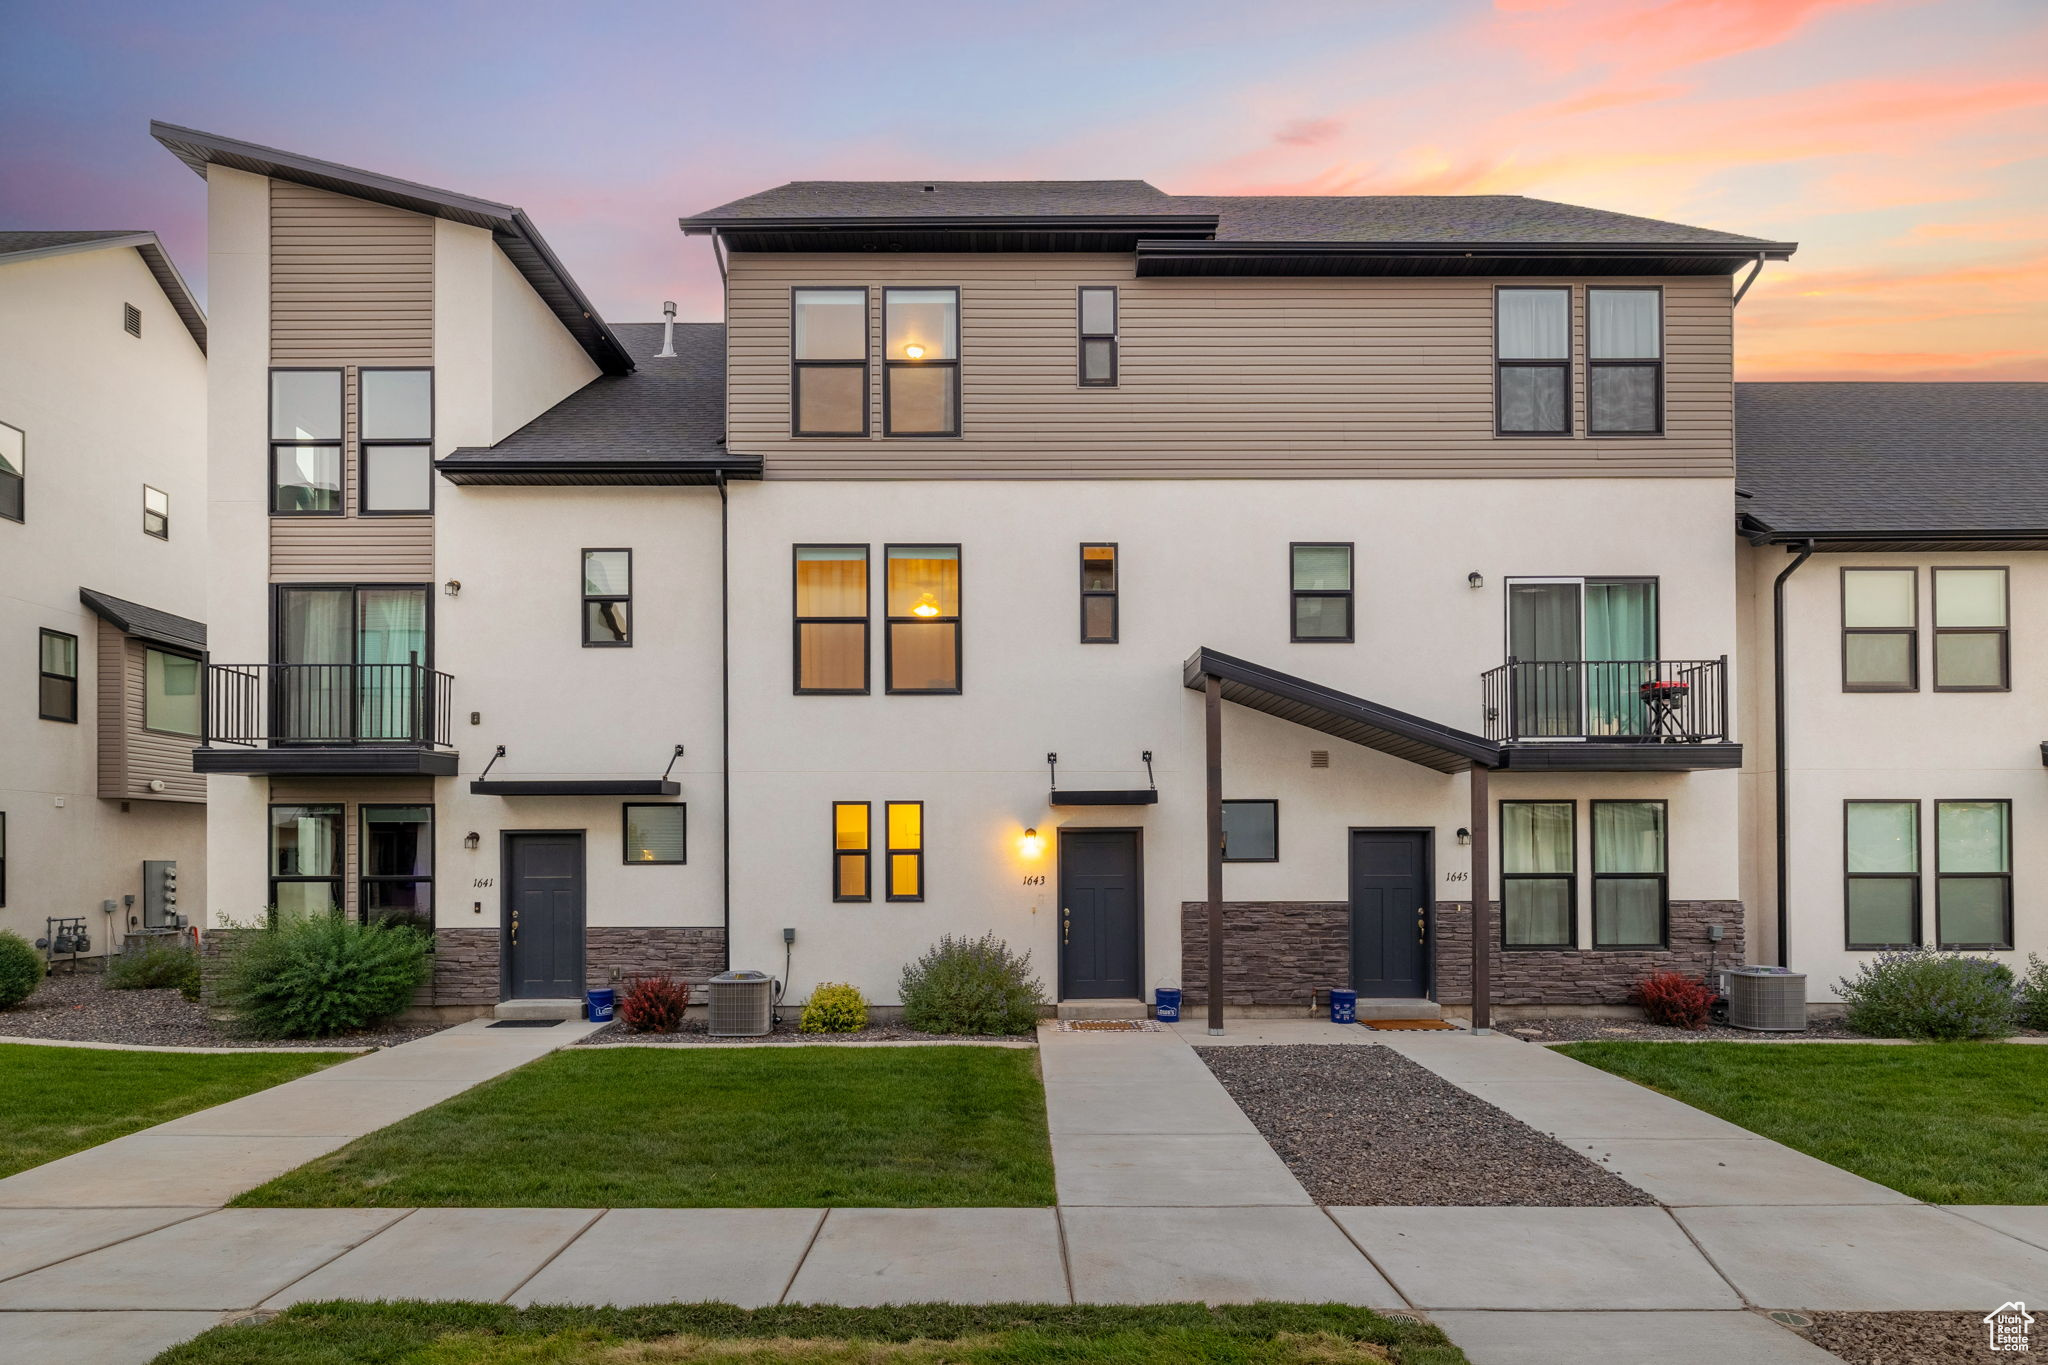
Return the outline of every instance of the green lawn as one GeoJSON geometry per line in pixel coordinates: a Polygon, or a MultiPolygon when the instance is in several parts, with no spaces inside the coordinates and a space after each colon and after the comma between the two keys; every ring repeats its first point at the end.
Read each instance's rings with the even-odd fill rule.
{"type": "Polygon", "coordinates": [[[238,1206],[816,1207],[821,1206],[1033,1206],[1053,1203],[1054,1189],[1042,1091],[1032,1050],[966,1046],[893,1048],[823,1047],[573,1049],[559,1052],[354,1142],[239,1197],[238,1206]]]}
{"type": "Polygon", "coordinates": [[[125,1051],[0,1043],[0,1173],[0,1178],[101,1143],[310,1073],[357,1054],[309,1051],[211,1054],[125,1051]]]}
{"type": "Polygon", "coordinates": [[[714,1304],[637,1309],[511,1308],[493,1304],[332,1302],[300,1305],[262,1325],[220,1327],[161,1354],[154,1365],[545,1365],[625,1365],[715,1362],[719,1365],[1197,1365],[1465,1365],[1466,1357],[1434,1327],[1338,1305],[1264,1304],[1214,1308],[1185,1304],[1140,1307],[986,1306],[923,1305],[882,1309],[776,1308],[750,1311],[714,1304]]]}
{"type": "Polygon", "coordinates": [[[1657,1043],[1615,1041],[1568,1044],[1557,1049],[1911,1196],[1937,1204],[2048,1204],[2048,1047],[1969,1043],[1898,1046],[1857,1044],[1657,1043]]]}

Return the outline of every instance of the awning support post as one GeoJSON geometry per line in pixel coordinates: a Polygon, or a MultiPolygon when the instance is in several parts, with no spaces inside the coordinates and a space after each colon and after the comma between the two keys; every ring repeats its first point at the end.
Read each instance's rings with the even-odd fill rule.
{"type": "Polygon", "coordinates": [[[1490,818],[1487,768],[1475,763],[1470,770],[1471,884],[1471,969],[1472,991],[1471,1010],[1472,1028],[1475,1033],[1490,1032],[1490,952],[1493,930],[1490,896],[1491,874],[1489,863],[1490,818]]]}
{"type": "Polygon", "coordinates": [[[1219,1036],[1223,1034],[1223,994],[1224,956],[1222,898],[1222,854],[1223,850],[1221,681],[1210,674],[1203,679],[1205,714],[1207,863],[1207,902],[1208,958],[1207,971],[1208,1033],[1219,1036]]]}

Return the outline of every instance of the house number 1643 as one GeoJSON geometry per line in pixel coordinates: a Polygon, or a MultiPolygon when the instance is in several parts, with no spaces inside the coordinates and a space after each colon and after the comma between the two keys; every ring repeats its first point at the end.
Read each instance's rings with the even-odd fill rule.
{"type": "Polygon", "coordinates": [[[1041,874],[1039,875],[1027,875],[1022,878],[1022,885],[1027,886],[1042,886],[1045,882],[1045,876],[1041,874]]]}

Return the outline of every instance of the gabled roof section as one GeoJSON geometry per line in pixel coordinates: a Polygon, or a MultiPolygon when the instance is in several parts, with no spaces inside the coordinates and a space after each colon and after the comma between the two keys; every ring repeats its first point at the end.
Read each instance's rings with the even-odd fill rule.
{"type": "Polygon", "coordinates": [[[495,445],[458,448],[435,465],[454,484],[629,485],[711,483],[720,478],[758,478],[760,457],[730,455],[724,448],[725,326],[714,323],[676,323],[673,358],[659,357],[663,324],[620,324],[613,330],[636,362],[631,374],[599,377],[495,445]]]}
{"type": "Polygon", "coordinates": [[[521,209],[372,172],[159,121],[151,121],[151,135],[203,178],[209,165],[218,165],[313,187],[488,230],[495,243],[592,359],[608,374],[624,374],[632,369],[631,357],[521,209]]]}
{"type": "Polygon", "coordinates": [[[1738,509],[1742,530],[1758,543],[1816,540],[1837,548],[1975,544],[1987,548],[2031,548],[2048,541],[2048,382],[1766,382],[1735,384],[1738,509]]]}
{"type": "Polygon", "coordinates": [[[206,315],[156,235],[148,230],[28,231],[0,231],[0,264],[86,251],[134,247],[203,354],[208,343],[206,315]]]}
{"type": "Polygon", "coordinates": [[[128,635],[202,653],[206,647],[206,625],[196,621],[97,591],[81,588],[79,600],[97,615],[128,635]]]}

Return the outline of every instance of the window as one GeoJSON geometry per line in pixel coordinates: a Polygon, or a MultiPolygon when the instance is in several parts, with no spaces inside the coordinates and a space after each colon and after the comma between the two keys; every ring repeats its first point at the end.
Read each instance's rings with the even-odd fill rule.
{"type": "Polygon", "coordinates": [[[358,494],[359,512],[366,515],[418,514],[432,511],[432,459],[433,413],[432,370],[423,369],[365,369],[359,370],[359,449],[361,461],[361,486],[358,494]]]}
{"type": "Polygon", "coordinates": [[[1596,435],[1661,434],[1663,373],[1661,323],[1661,290],[1656,287],[1587,287],[1588,371],[1587,375],[1588,433],[1596,435]]]}
{"type": "Polygon", "coordinates": [[[343,806],[337,805],[274,805],[270,807],[270,906],[278,916],[338,912],[342,906],[341,881],[343,854],[343,806]]]}
{"type": "Polygon", "coordinates": [[[1353,598],[1352,545],[1348,543],[1296,543],[1290,546],[1292,611],[1291,638],[1294,642],[1350,642],[1353,637],[1353,598]]]}
{"type": "Polygon", "coordinates": [[[143,528],[146,534],[165,540],[169,540],[169,494],[145,484],[144,493],[144,511],[143,528]]]}
{"type": "Polygon", "coordinates": [[[433,807],[429,805],[365,805],[359,808],[361,823],[359,917],[365,923],[384,921],[408,924],[430,934],[433,929],[433,807]]]}
{"type": "Polygon", "coordinates": [[[1080,549],[1080,638],[1082,643],[1116,643],[1119,637],[1119,615],[1117,546],[1113,544],[1083,544],[1080,549]]]}
{"type": "Polygon", "coordinates": [[[1843,648],[1843,687],[1845,691],[1917,691],[1917,570],[1906,568],[1844,568],[1842,572],[1843,648]]]}
{"type": "Polygon", "coordinates": [[[1934,597],[1934,685],[1936,690],[2006,690],[2010,689],[2008,629],[2008,580],[2005,568],[1934,568],[1931,572],[1934,597]]]}
{"type": "Polygon", "coordinates": [[[1277,801],[1272,799],[1246,799],[1222,801],[1223,862],[1277,862],[1277,801]]]}
{"type": "Polygon", "coordinates": [[[870,804],[865,802],[838,802],[833,804],[833,898],[835,902],[865,902],[871,900],[870,883],[870,804]]]}
{"type": "Polygon", "coordinates": [[[123,321],[124,329],[132,336],[140,338],[142,334],[142,316],[140,310],[133,305],[123,302],[123,321]]]}
{"type": "Polygon", "coordinates": [[[1504,947],[1572,947],[1576,945],[1575,861],[1575,804],[1571,802],[1505,801],[1500,804],[1502,875],[1503,937],[1504,947]]]}
{"type": "Polygon", "coordinates": [[[25,432],[5,423],[0,423],[0,516],[19,522],[25,521],[25,432]]]}
{"type": "Polygon", "coordinates": [[[869,628],[868,547],[864,545],[799,545],[794,547],[794,689],[797,694],[866,694],[869,690],[869,628]]]}
{"type": "Polygon", "coordinates": [[[272,513],[276,515],[343,515],[343,375],[340,369],[272,370],[271,374],[270,415],[272,513]]]}
{"type": "Polygon", "coordinates": [[[1590,803],[1592,826],[1594,948],[1663,947],[1667,938],[1667,807],[1663,801],[1594,800],[1590,803]]]}
{"type": "Polygon", "coordinates": [[[1936,802],[1936,929],[1941,949],[2009,949],[2013,946],[2010,802],[2002,800],[1936,802]]]}
{"type": "Polygon", "coordinates": [[[1119,359],[1118,330],[1118,290],[1114,287],[1081,287],[1078,292],[1079,365],[1078,382],[1083,387],[1115,387],[1118,383],[1119,359]]]}
{"type": "Polygon", "coordinates": [[[582,611],[582,643],[587,647],[622,647],[631,645],[631,549],[585,549],[582,553],[583,606],[582,611]]]}
{"type": "Polygon", "coordinates": [[[40,676],[39,693],[39,718],[76,723],[78,691],[77,678],[77,636],[43,628],[40,632],[39,661],[40,676]]]}
{"type": "Polygon", "coordinates": [[[1496,411],[1497,435],[1568,435],[1570,431],[1570,332],[1571,290],[1566,287],[1509,286],[1496,289],[1496,411]]]}
{"type": "Polygon", "coordinates": [[[648,804],[628,803],[623,806],[623,861],[628,864],[651,865],[678,865],[687,863],[686,806],[678,803],[648,804]]]}
{"type": "Polygon", "coordinates": [[[198,658],[146,647],[144,726],[147,730],[194,737],[200,735],[202,718],[201,663],[198,658]]]}
{"type": "Polygon", "coordinates": [[[887,845],[887,881],[886,900],[894,902],[922,901],[924,897],[924,838],[922,802],[888,802],[885,806],[887,845]]]}
{"type": "Polygon", "coordinates": [[[887,571],[885,614],[887,692],[948,694],[961,692],[960,553],[959,545],[892,545],[885,547],[887,571]]]}
{"type": "Polygon", "coordinates": [[[847,288],[799,288],[792,291],[792,433],[797,436],[866,436],[868,432],[868,290],[863,287],[847,288]]]}
{"type": "Polygon", "coordinates": [[[1919,941],[1920,921],[1919,803],[1915,801],[1855,800],[1845,802],[1845,891],[1847,948],[1880,950],[1910,946],[1919,941]]]}
{"type": "Polygon", "coordinates": [[[951,437],[960,435],[959,290],[948,288],[885,288],[882,294],[885,332],[883,414],[885,436],[951,437]]]}
{"type": "Polygon", "coordinates": [[[274,659],[278,666],[270,703],[276,736],[301,741],[416,741],[433,733],[433,692],[425,687],[422,672],[431,665],[428,593],[423,586],[375,585],[326,587],[287,585],[276,588],[274,659]]]}

